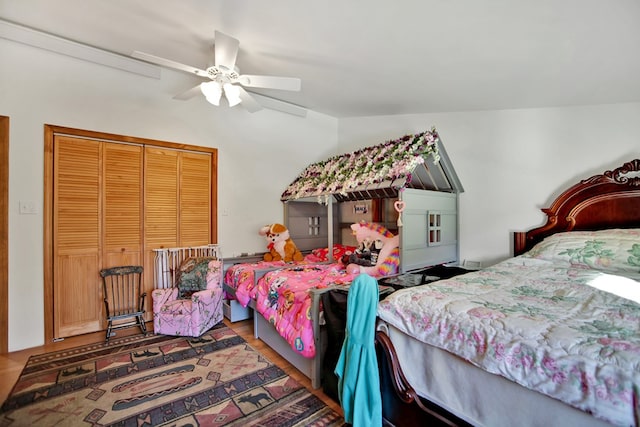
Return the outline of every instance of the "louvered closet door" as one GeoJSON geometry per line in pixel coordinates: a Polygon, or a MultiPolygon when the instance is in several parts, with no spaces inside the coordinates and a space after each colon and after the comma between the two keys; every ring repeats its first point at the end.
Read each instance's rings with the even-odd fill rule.
{"type": "Polygon", "coordinates": [[[56,137],[54,148],[54,234],[53,238],[54,260],[53,272],[54,276],[53,296],[54,310],[54,337],[63,337],[101,330],[102,314],[100,286],[98,271],[100,259],[100,169],[100,143],[68,137],[56,137]]]}
{"type": "MultiPolygon", "coordinates": [[[[211,182],[212,160],[211,155],[160,148],[146,147],[144,172],[145,178],[144,220],[145,234],[145,255],[146,265],[153,266],[154,249],[162,248],[203,245],[210,243],[211,229],[211,182]]],[[[145,288],[149,296],[153,286],[153,270],[150,268],[145,271],[145,288]]]]}
{"type": "MultiPolygon", "coordinates": [[[[144,174],[145,178],[144,195],[144,207],[145,265],[149,267],[144,270],[145,291],[149,297],[154,287],[154,254],[153,249],[175,247],[178,242],[177,232],[178,192],[178,152],[174,150],[169,150],[157,148],[145,147],[144,174]]],[[[152,310],[147,310],[145,320],[152,320],[152,310]]]]}
{"type": "Polygon", "coordinates": [[[178,225],[177,221],[178,205],[178,151],[158,148],[145,147],[145,211],[144,215],[145,241],[147,249],[174,247],[178,245],[178,225]]]}
{"type": "Polygon", "coordinates": [[[210,243],[211,219],[211,155],[205,154],[181,152],[180,176],[179,233],[181,246],[196,246],[210,243]]]}
{"type": "Polygon", "coordinates": [[[61,136],[55,137],[54,203],[54,337],[64,337],[103,330],[105,326],[105,316],[99,269],[120,265],[140,264],[142,243],[142,148],[138,146],[104,142],[61,136]]]}
{"type": "Polygon", "coordinates": [[[103,205],[104,230],[103,259],[101,268],[126,265],[143,265],[142,248],[142,215],[143,151],[142,146],[112,143],[103,143],[104,154],[103,205]]]}

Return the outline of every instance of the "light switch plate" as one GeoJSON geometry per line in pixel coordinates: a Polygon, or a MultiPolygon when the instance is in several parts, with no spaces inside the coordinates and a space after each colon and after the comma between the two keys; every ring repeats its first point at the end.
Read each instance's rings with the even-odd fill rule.
{"type": "Polygon", "coordinates": [[[19,213],[22,214],[37,214],[38,210],[37,204],[34,200],[29,200],[21,201],[23,200],[19,201],[19,213]]]}

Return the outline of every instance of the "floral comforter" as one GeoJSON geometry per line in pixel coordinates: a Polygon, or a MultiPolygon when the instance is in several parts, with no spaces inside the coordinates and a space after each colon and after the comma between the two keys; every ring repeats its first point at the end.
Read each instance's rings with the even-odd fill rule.
{"type": "MultiPolygon", "coordinates": [[[[632,395],[640,390],[640,274],[618,275],[593,269],[578,261],[578,251],[565,249],[561,254],[569,256],[564,260],[537,259],[534,255],[516,257],[484,270],[396,292],[379,304],[378,313],[379,317],[415,338],[458,355],[484,370],[497,374],[615,424],[633,425],[634,404],[632,395]]],[[[596,257],[599,263],[609,264],[600,252],[596,257]]],[[[580,253],[593,258],[593,252],[589,250],[580,253]]]]}
{"type": "Polygon", "coordinates": [[[256,310],[275,327],[279,334],[290,344],[291,348],[305,357],[311,358],[315,356],[316,351],[313,330],[313,323],[311,314],[312,304],[308,290],[314,288],[325,288],[331,285],[337,285],[349,283],[353,280],[354,276],[346,272],[344,265],[337,263],[331,264],[299,265],[269,272],[259,279],[256,289],[256,310]]]}

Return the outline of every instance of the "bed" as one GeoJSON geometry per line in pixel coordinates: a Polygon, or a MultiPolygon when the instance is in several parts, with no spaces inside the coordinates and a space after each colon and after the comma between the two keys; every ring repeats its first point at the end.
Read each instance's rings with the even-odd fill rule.
{"type": "MultiPolygon", "coordinates": [[[[323,293],[332,289],[341,288],[347,289],[356,274],[348,272],[345,264],[340,261],[330,262],[326,248],[318,248],[305,256],[303,261],[286,263],[279,261],[259,261],[251,263],[240,263],[229,266],[225,273],[224,284],[225,291],[243,307],[250,307],[254,312],[254,335],[267,343],[312,380],[312,386],[316,388],[321,386],[320,369],[325,344],[320,328],[320,319],[321,313],[320,300],[323,293]]],[[[339,259],[342,255],[352,253],[356,247],[335,244],[332,257],[339,259]]],[[[397,273],[399,254],[397,247],[393,254],[395,263],[388,273],[397,273]]]]}
{"type": "Polygon", "coordinates": [[[638,425],[640,377],[640,160],[636,159],[617,168],[581,181],[565,191],[544,212],[547,216],[546,225],[514,234],[514,257],[483,270],[395,292],[379,304],[376,339],[382,375],[384,417],[393,423],[402,420],[403,426],[435,419],[444,425],[510,426],[515,425],[557,425],[560,419],[562,426],[638,425]]]}
{"type": "Polygon", "coordinates": [[[262,314],[254,316],[254,334],[273,348],[311,379],[313,388],[321,387],[320,373],[324,348],[320,302],[322,293],[334,287],[348,285],[355,275],[346,272],[339,260],[341,255],[328,250],[324,259],[316,251],[320,248],[341,248],[354,245],[355,241],[348,242],[349,224],[362,213],[370,213],[369,222],[394,230],[398,237],[397,264],[389,273],[440,263],[457,261],[457,196],[462,188],[436,130],[409,135],[309,165],[282,193],[285,224],[299,249],[317,258],[290,265],[255,262],[231,266],[225,271],[225,290],[232,297],[262,314]],[[286,295],[279,293],[280,304],[272,307],[274,288],[278,288],[286,280],[286,295]],[[301,339],[290,336],[291,324],[295,330],[305,329],[301,339]],[[283,315],[281,311],[284,305],[293,306],[293,314],[283,315]]]}
{"type": "MultiPolygon", "coordinates": [[[[330,262],[327,248],[317,248],[304,255],[304,261],[293,262],[275,261],[265,261],[261,258],[250,262],[238,262],[231,265],[225,270],[225,275],[224,282],[228,293],[243,306],[247,306],[250,302],[256,298],[257,287],[257,282],[267,273],[271,271],[307,265],[322,265],[330,262]]],[[[333,251],[333,260],[341,259],[343,255],[352,253],[357,248],[354,246],[348,246],[336,244],[333,251]]]]}

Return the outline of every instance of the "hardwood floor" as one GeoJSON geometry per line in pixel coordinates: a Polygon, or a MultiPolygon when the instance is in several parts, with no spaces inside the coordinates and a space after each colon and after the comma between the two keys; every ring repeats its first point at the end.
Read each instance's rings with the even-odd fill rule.
{"type": "MultiPolygon", "coordinates": [[[[15,352],[0,354],[0,402],[4,402],[8,396],[30,356],[99,342],[104,341],[104,332],[99,332],[66,339],[62,341],[15,352]]],[[[224,322],[253,347],[322,400],[330,407],[339,413],[343,413],[339,404],[329,397],[320,389],[315,390],[311,388],[311,380],[304,375],[268,346],[258,339],[253,338],[253,321],[249,320],[231,323],[225,317],[224,322]]],[[[119,337],[140,333],[137,328],[130,328],[117,331],[119,337]]],[[[148,324],[148,329],[152,330],[152,324],[148,324]]]]}

